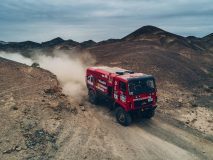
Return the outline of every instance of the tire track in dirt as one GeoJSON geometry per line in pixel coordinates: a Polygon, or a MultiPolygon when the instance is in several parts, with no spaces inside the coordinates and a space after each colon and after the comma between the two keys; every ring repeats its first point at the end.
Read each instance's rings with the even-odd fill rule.
{"type": "Polygon", "coordinates": [[[112,112],[109,112],[108,108],[100,106],[93,106],[86,102],[86,111],[83,112],[79,110],[79,114],[73,122],[75,122],[67,128],[74,128],[74,135],[71,136],[60,150],[61,156],[56,155],[56,159],[94,159],[122,159],[126,160],[133,159],[138,160],[142,159],[146,160],[150,159],[167,160],[171,159],[176,160],[182,159],[187,160],[195,160],[212,159],[213,146],[212,142],[207,141],[196,135],[194,135],[186,130],[177,127],[165,121],[158,116],[155,117],[151,120],[142,120],[141,122],[135,123],[128,127],[124,127],[118,124],[115,120],[112,112]]]}
{"type": "Polygon", "coordinates": [[[201,159],[207,159],[207,158],[204,153],[208,153],[210,154],[213,150],[213,146],[212,142],[209,141],[202,138],[195,134],[189,132],[186,127],[183,131],[182,127],[184,126],[178,126],[182,128],[180,128],[173,126],[170,124],[166,123],[163,121],[158,117],[156,117],[156,118],[150,121],[143,120],[139,125],[138,123],[139,128],[140,128],[144,130],[149,134],[151,134],[165,141],[173,144],[193,154],[194,154],[201,159]]]}
{"type": "Polygon", "coordinates": [[[119,125],[115,125],[106,121],[103,125],[109,125],[107,127],[112,131],[110,132],[114,132],[109,135],[112,136],[111,143],[115,149],[123,159],[141,159],[142,156],[146,159],[179,159],[181,156],[186,159],[195,159],[197,158],[186,151],[183,150],[183,149],[176,146],[171,143],[165,141],[141,129],[138,125],[134,125],[127,127],[123,127],[119,125]],[[179,153],[178,154],[178,156],[172,154],[174,154],[173,152],[179,153]]]}

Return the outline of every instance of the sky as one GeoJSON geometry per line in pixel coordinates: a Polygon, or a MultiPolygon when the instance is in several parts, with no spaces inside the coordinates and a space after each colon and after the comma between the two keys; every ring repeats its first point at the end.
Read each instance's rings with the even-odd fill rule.
{"type": "Polygon", "coordinates": [[[194,35],[192,36],[202,37],[213,32],[213,0],[1,0],[0,5],[0,40],[8,42],[9,41],[23,41],[30,40],[38,42],[46,41],[58,37],[65,39],[72,39],[80,42],[91,39],[95,41],[105,40],[111,38],[121,38],[141,27],[147,25],[152,25],[173,33],[185,36],[194,35]]]}

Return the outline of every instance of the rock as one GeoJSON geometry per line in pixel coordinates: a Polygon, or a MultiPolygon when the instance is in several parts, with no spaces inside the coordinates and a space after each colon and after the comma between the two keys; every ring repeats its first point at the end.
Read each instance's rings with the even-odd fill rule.
{"type": "Polygon", "coordinates": [[[22,147],[20,146],[16,146],[15,150],[17,151],[21,151],[22,149],[22,147]]]}
{"type": "Polygon", "coordinates": [[[77,108],[76,107],[72,107],[70,110],[74,115],[78,114],[77,108]]]}
{"type": "Polygon", "coordinates": [[[212,123],[213,123],[213,120],[207,120],[207,122],[212,123]]]}
{"type": "Polygon", "coordinates": [[[204,90],[207,92],[212,92],[211,88],[209,86],[205,85],[203,85],[204,90]]]}
{"type": "Polygon", "coordinates": [[[9,149],[2,152],[4,154],[9,154],[15,151],[20,151],[21,149],[21,147],[16,145],[17,146],[14,146],[9,149]]]}
{"type": "Polygon", "coordinates": [[[37,126],[37,122],[32,120],[25,120],[19,125],[21,125],[21,129],[25,131],[27,131],[31,130],[31,129],[36,127],[37,126]]]}
{"type": "Polygon", "coordinates": [[[13,146],[12,149],[14,152],[16,150],[17,146],[13,146]]]}
{"type": "Polygon", "coordinates": [[[181,107],[182,105],[181,101],[180,103],[179,101],[176,105],[176,107],[181,107]]]}
{"type": "Polygon", "coordinates": [[[53,119],[57,120],[61,120],[61,118],[62,117],[58,116],[53,119]]]}
{"type": "Polygon", "coordinates": [[[41,66],[37,63],[32,63],[31,67],[37,68],[35,67],[39,67],[41,66]]]}
{"type": "Polygon", "coordinates": [[[52,109],[53,108],[55,110],[59,110],[59,109],[61,106],[59,102],[57,101],[50,101],[49,103],[52,109]]]}
{"type": "Polygon", "coordinates": [[[196,107],[199,106],[195,103],[197,102],[192,101],[194,102],[191,102],[192,107],[196,107]]]}
{"type": "Polygon", "coordinates": [[[79,106],[83,106],[83,103],[79,103],[79,106]]]}
{"type": "Polygon", "coordinates": [[[183,101],[182,97],[181,99],[180,97],[178,100],[179,103],[182,103],[183,101]]]}
{"type": "Polygon", "coordinates": [[[192,94],[193,97],[197,97],[197,95],[196,94],[192,94]]]}
{"type": "Polygon", "coordinates": [[[43,91],[47,94],[50,94],[51,95],[61,92],[62,89],[60,87],[56,86],[54,86],[54,87],[46,89],[43,91]]]}
{"type": "Polygon", "coordinates": [[[184,123],[189,124],[191,122],[188,120],[184,123]]]}
{"type": "Polygon", "coordinates": [[[164,100],[167,104],[169,102],[168,98],[165,98],[164,100]]]}
{"type": "Polygon", "coordinates": [[[54,111],[59,112],[60,112],[64,109],[67,108],[66,104],[63,102],[57,102],[57,101],[53,103],[55,104],[50,106],[52,106],[54,111]]]}
{"type": "Polygon", "coordinates": [[[14,105],[15,106],[12,106],[13,111],[14,110],[18,110],[18,107],[14,105]]]}
{"type": "Polygon", "coordinates": [[[60,94],[61,97],[65,97],[66,95],[63,93],[60,94]]]}
{"type": "Polygon", "coordinates": [[[194,118],[191,122],[193,123],[197,121],[197,118],[194,118]]]}
{"type": "Polygon", "coordinates": [[[12,152],[10,150],[6,150],[1,153],[6,154],[8,154],[12,152]]]}
{"type": "Polygon", "coordinates": [[[87,111],[86,110],[84,106],[81,106],[81,110],[83,111],[87,111]]]}

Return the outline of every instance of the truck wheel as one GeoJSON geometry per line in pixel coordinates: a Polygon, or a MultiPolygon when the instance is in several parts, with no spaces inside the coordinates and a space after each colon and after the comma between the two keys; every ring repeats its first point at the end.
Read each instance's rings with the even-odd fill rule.
{"type": "Polygon", "coordinates": [[[148,119],[149,119],[153,117],[155,113],[155,110],[147,110],[146,112],[145,110],[144,117],[148,119]]]}
{"type": "Polygon", "coordinates": [[[89,101],[93,104],[97,104],[98,98],[95,92],[96,91],[90,90],[89,91],[89,101]]]}
{"type": "Polygon", "coordinates": [[[120,107],[119,106],[116,110],[116,116],[117,122],[124,126],[127,126],[131,124],[132,120],[132,118],[130,114],[124,111],[124,109],[120,107]]]}

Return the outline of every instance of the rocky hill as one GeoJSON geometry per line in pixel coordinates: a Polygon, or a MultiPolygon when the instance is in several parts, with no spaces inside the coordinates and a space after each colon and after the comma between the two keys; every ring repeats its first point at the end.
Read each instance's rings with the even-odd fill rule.
{"type": "Polygon", "coordinates": [[[0,50],[5,51],[21,51],[35,49],[40,49],[60,47],[64,48],[65,47],[70,48],[70,49],[74,47],[82,47],[84,48],[108,44],[119,42],[132,41],[141,41],[145,43],[145,44],[149,44],[154,46],[156,45],[160,45],[164,47],[171,48],[180,47],[187,48],[202,52],[203,51],[211,51],[212,53],[213,42],[213,38],[212,33],[202,38],[194,37],[195,36],[183,37],[163,30],[154,26],[145,26],[140,28],[126,36],[120,39],[111,39],[102,41],[97,43],[91,40],[86,41],[81,43],[71,40],[65,40],[59,37],[53,39],[49,41],[38,43],[30,41],[18,42],[8,42],[0,41],[0,50]]]}

